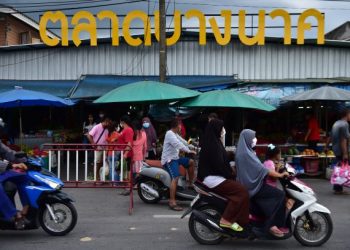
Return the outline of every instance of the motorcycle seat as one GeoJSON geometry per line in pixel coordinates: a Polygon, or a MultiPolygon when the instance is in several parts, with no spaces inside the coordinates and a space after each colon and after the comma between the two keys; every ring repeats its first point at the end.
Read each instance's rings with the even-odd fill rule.
{"type": "Polygon", "coordinates": [[[145,163],[150,166],[153,167],[159,168],[163,168],[163,167],[160,160],[145,160],[145,163]]]}
{"type": "Polygon", "coordinates": [[[226,202],[227,200],[227,198],[226,198],[221,195],[217,193],[200,181],[198,180],[196,180],[194,184],[194,186],[198,188],[202,191],[211,195],[213,195],[222,200],[226,202]]]}
{"type": "MultiPolygon", "coordinates": [[[[145,163],[151,167],[160,168],[164,169],[163,165],[162,165],[160,160],[145,160],[145,163]]],[[[181,175],[182,176],[186,176],[186,170],[181,164],[179,167],[179,171],[181,175]]]]}

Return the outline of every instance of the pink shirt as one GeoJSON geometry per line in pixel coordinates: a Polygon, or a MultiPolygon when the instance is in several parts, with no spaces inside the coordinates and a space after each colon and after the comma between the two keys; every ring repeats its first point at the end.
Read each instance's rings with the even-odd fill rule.
{"type": "MultiPolygon", "coordinates": [[[[272,177],[269,177],[269,175],[266,179],[266,183],[271,186],[276,187],[277,187],[277,179],[272,177]]],[[[270,170],[275,170],[275,165],[273,161],[271,160],[266,160],[264,163],[265,168],[269,169],[270,170]]]]}
{"type": "Polygon", "coordinates": [[[89,135],[91,135],[93,138],[94,143],[98,144],[99,145],[103,144],[107,144],[106,137],[107,139],[108,134],[108,130],[103,128],[102,124],[100,123],[96,125],[90,130],[89,135]],[[102,135],[101,137],[101,133],[103,133],[102,135]]]}
{"type": "Polygon", "coordinates": [[[145,131],[141,131],[141,136],[135,140],[134,140],[132,145],[133,157],[133,161],[140,161],[144,160],[145,154],[146,151],[147,153],[147,137],[145,131]]]}

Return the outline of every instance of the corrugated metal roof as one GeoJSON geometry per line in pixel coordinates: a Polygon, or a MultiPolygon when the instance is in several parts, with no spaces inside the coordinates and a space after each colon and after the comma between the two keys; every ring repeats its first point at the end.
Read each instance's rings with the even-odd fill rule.
{"type": "MultiPolygon", "coordinates": [[[[319,46],[309,45],[299,46],[293,45],[287,46],[280,43],[268,43],[264,46],[246,46],[235,40],[226,46],[220,46],[215,41],[208,39],[206,46],[199,46],[197,40],[189,37],[187,41],[180,41],[175,45],[168,48],[168,75],[208,75],[231,76],[237,74],[239,79],[248,80],[266,80],[322,78],[350,77],[350,57],[349,42],[333,41],[338,46],[319,46]],[[337,47],[341,44],[345,45],[337,47]]],[[[37,48],[36,45],[30,46],[30,50],[0,50],[0,79],[31,80],[76,80],[82,75],[107,75],[150,76],[159,74],[159,61],[158,44],[156,43],[149,47],[132,47],[122,43],[116,48],[107,43],[103,43],[96,47],[83,46],[79,47],[37,48]]]]}

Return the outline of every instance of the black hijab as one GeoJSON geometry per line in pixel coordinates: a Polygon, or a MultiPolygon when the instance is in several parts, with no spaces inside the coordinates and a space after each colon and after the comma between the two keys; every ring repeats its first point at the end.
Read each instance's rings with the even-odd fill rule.
{"type": "Polygon", "coordinates": [[[199,157],[198,174],[198,179],[202,181],[204,180],[204,178],[210,175],[213,176],[221,176],[227,179],[233,178],[231,169],[227,155],[227,153],[220,139],[222,129],[224,124],[222,120],[214,119],[207,124],[204,135],[202,139],[201,149],[199,157]]]}

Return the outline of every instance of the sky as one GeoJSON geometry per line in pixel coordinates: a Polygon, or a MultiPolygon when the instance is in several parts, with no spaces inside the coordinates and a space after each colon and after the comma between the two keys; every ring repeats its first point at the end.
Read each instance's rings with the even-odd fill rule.
{"type": "MultiPolygon", "coordinates": [[[[211,1],[197,0],[166,0],[167,13],[172,14],[175,8],[183,13],[187,10],[192,9],[197,9],[208,14],[219,14],[222,9],[231,9],[233,13],[237,14],[239,10],[244,9],[248,13],[257,14],[260,9],[264,9],[268,12],[277,8],[282,8],[291,13],[299,13],[309,8],[316,8],[325,14],[325,31],[328,32],[347,21],[350,21],[350,1],[294,0],[220,0],[211,1]]],[[[47,0],[0,0],[0,4],[4,4],[13,7],[29,16],[39,22],[40,15],[47,10],[61,10],[67,15],[71,15],[87,6],[108,5],[85,9],[95,14],[102,10],[111,10],[118,14],[126,14],[130,11],[136,9],[151,13],[158,8],[158,0],[153,0],[130,3],[132,0],[102,0],[98,1],[92,0],[65,0],[61,1],[47,0]],[[79,8],[69,10],[68,8],[79,8]]],[[[266,28],[266,36],[272,36],[279,37],[283,36],[283,29],[276,29],[266,28]]],[[[278,25],[284,24],[281,20],[267,18],[265,26],[278,25]]],[[[184,26],[194,26],[198,27],[198,22],[194,19],[185,21],[184,26]]],[[[99,29],[99,36],[104,37],[110,35],[108,30],[99,29]]],[[[316,33],[315,28],[311,31],[306,33],[306,38],[314,38],[316,33]]],[[[106,22],[98,22],[98,28],[105,28],[110,25],[106,22]]],[[[174,21],[170,16],[167,20],[167,27],[171,27],[174,21]]],[[[237,26],[238,19],[234,17],[232,20],[232,26],[237,26]]],[[[297,25],[297,16],[292,19],[292,25],[297,25]]],[[[135,21],[132,26],[138,26],[141,24],[135,21]]],[[[223,23],[223,19],[217,18],[219,24],[223,23]]],[[[295,37],[295,29],[292,30],[293,37],[295,37]]],[[[257,18],[255,18],[253,23],[257,23],[257,18]]],[[[247,19],[247,24],[250,25],[250,20],[247,19]]],[[[234,29],[232,33],[238,33],[234,29]]],[[[58,26],[50,25],[54,28],[58,26]]],[[[55,33],[59,30],[53,30],[55,33]]],[[[309,19],[314,24],[316,23],[309,19]]]]}

